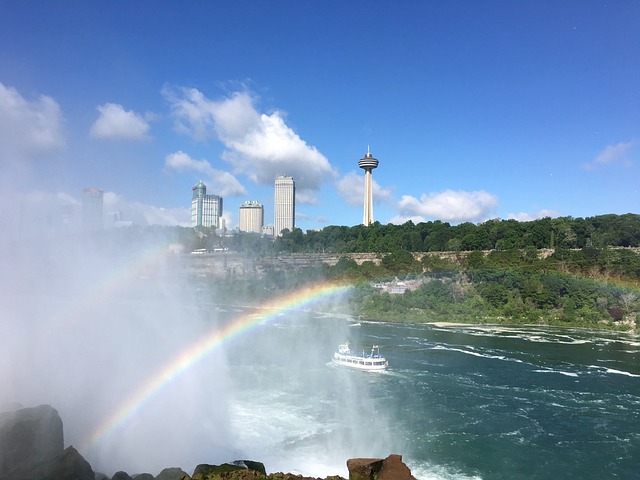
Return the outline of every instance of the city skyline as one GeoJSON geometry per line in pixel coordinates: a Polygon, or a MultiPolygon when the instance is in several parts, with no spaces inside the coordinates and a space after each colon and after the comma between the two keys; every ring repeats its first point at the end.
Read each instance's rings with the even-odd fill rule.
{"type": "Polygon", "coordinates": [[[50,219],[53,212],[81,211],[83,188],[93,185],[103,190],[104,212],[117,212],[120,220],[141,225],[190,225],[191,213],[183,193],[201,179],[226,202],[223,219],[229,229],[239,226],[239,205],[249,198],[262,200],[267,218],[274,214],[273,179],[285,172],[296,180],[295,225],[304,231],[334,225],[359,225],[363,218],[364,177],[356,162],[368,145],[384,163],[372,180],[373,211],[380,224],[439,220],[453,224],[512,218],[525,221],[547,216],[589,216],[637,212],[640,202],[637,183],[640,154],[640,63],[635,52],[640,51],[640,4],[626,0],[605,4],[590,0],[541,5],[533,0],[441,3],[335,2],[319,5],[285,1],[273,7],[257,1],[200,3],[180,8],[149,1],[49,5],[29,1],[0,3],[0,114],[1,209],[8,222],[20,215],[9,206],[24,203],[29,211],[50,219]],[[379,35],[365,36],[353,25],[379,26],[379,35]]]}

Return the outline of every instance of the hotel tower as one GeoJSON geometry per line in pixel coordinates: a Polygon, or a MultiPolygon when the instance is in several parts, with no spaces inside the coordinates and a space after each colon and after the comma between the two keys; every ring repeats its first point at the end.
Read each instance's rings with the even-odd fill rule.
{"type": "Polygon", "coordinates": [[[283,175],[276,178],[275,183],[274,214],[274,235],[279,236],[284,229],[292,230],[295,226],[295,183],[292,177],[283,175]]]}
{"type": "Polygon", "coordinates": [[[239,218],[239,230],[242,232],[262,233],[264,217],[264,212],[263,205],[256,201],[245,201],[240,205],[239,218]]]}
{"type": "Polygon", "coordinates": [[[201,181],[192,188],[191,226],[195,227],[199,226],[221,228],[222,226],[223,201],[222,197],[215,195],[206,195],[206,185],[201,181]]]}
{"type": "Polygon", "coordinates": [[[372,156],[368,148],[368,151],[363,158],[359,160],[359,167],[365,170],[364,197],[363,225],[368,226],[374,222],[373,215],[373,205],[372,186],[373,182],[372,177],[372,170],[378,167],[378,160],[372,156]]]}

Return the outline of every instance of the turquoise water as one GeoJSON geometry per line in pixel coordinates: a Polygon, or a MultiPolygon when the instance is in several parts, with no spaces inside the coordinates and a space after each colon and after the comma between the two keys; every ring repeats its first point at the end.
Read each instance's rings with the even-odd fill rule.
{"type": "Polygon", "coordinates": [[[401,325],[372,323],[355,324],[345,318],[297,313],[283,317],[237,340],[227,353],[233,388],[229,410],[238,449],[248,457],[264,461],[269,472],[290,471],[317,476],[339,474],[347,477],[345,461],[353,457],[382,457],[399,452],[417,479],[611,478],[640,479],[640,337],[631,335],[552,328],[401,325]],[[366,350],[377,343],[391,366],[385,373],[370,373],[346,370],[329,363],[333,351],[344,339],[366,350]]]}

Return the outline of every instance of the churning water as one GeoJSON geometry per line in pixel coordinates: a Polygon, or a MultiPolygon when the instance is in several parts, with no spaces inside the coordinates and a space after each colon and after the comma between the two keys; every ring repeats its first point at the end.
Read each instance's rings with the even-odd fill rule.
{"type": "Polygon", "coordinates": [[[229,411],[238,449],[250,458],[264,461],[268,471],[291,471],[318,476],[337,474],[347,476],[345,460],[354,457],[384,457],[391,453],[401,454],[417,479],[612,478],[640,478],[640,337],[625,334],[536,327],[403,325],[384,323],[353,324],[348,318],[290,312],[235,341],[226,352],[232,387],[229,411]],[[344,370],[329,363],[334,349],[345,339],[365,350],[379,344],[391,367],[386,372],[374,373],[344,370]]]}

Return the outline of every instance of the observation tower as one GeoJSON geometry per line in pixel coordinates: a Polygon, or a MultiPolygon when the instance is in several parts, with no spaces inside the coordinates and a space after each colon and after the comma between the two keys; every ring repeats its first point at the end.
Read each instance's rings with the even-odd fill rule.
{"type": "Polygon", "coordinates": [[[365,170],[364,199],[363,223],[366,227],[373,223],[373,207],[372,186],[373,182],[372,177],[372,170],[378,167],[378,160],[372,156],[369,149],[363,158],[358,161],[359,167],[365,170]]]}

